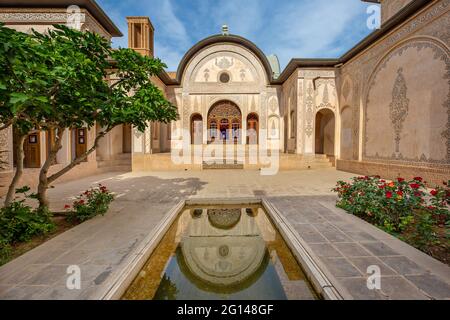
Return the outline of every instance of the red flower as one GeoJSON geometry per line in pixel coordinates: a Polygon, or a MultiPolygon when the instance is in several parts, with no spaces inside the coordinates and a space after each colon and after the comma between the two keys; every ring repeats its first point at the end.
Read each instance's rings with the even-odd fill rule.
{"type": "Polygon", "coordinates": [[[386,181],[382,179],[383,180],[380,180],[381,183],[385,183],[386,181]]]}
{"type": "Polygon", "coordinates": [[[379,188],[382,189],[386,188],[386,184],[382,184],[384,185],[380,185],[379,188]]]}
{"type": "Polygon", "coordinates": [[[403,192],[401,191],[397,191],[396,193],[398,194],[396,195],[403,196],[403,192]]]}
{"type": "Polygon", "coordinates": [[[71,206],[67,204],[64,206],[64,209],[69,209],[71,206]]]}
{"type": "Polygon", "coordinates": [[[437,190],[433,190],[429,193],[433,196],[435,196],[439,193],[438,192],[437,190]]]}
{"type": "Polygon", "coordinates": [[[414,177],[413,180],[421,182],[422,180],[423,182],[423,178],[421,177],[414,177]]]}
{"type": "Polygon", "coordinates": [[[437,209],[433,206],[428,206],[428,209],[430,210],[434,210],[437,209]]]}
{"type": "Polygon", "coordinates": [[[415,193],[414,191],[414,196],[419,197],[423,196],[422,195],[422,193],[418,191],[416,191],[415,193]]]}
{"type": "Polygon", "coordinates": [[[401,183],[402,182],[406,179],[400,177],[396,179],[398,180],[397,181],[401,183]]]}
{"type": "Polygon", "coordinates": [[[410,183],[410,187],[414,189],[419,189],[420,187],[420,185],[416,183],[412,183],[411,185],[410,183]]]}
{"type": "Polygon", "coordinates": [[[386,198],[391,199],[393,195],[391,191],[387,191],[386,194],[386,198]]]}
{"type": "Polygon", "coordinates": [[[84,200],[80,200],[78,203],[81,205],[82,205],[86,202],[84,200]]]}

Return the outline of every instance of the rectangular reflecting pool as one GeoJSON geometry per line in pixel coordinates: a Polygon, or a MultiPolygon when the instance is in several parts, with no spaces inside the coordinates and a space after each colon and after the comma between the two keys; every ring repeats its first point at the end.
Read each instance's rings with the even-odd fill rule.
{"type": "Polygon", "coordinates": [[[126,300],[144,300],[148,299],[167,300],[225,300],[230,299],[271,300],[310,300],[319,298],[312,287],[292,253],[262,207],[258,205],[238,206],[234,205],[226,206],[206,206],[186,207],[176,219],[122,297],[126,300]]]}

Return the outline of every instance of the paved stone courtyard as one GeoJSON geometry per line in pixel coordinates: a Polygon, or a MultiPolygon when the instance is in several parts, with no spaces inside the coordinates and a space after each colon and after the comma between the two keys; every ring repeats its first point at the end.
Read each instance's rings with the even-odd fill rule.
{"type": "Polygon", "coordinates": [[[200,198],[266,197],[290,222],[306,244],[307,249],[345,298],[354,299],[450,299],[450,268],[436,260],[334,206],[336,196],[330,191],[338,179],[348,179],[354,175],[330,169],[280,172],[277,176],[260,176],[258,171],[228,170],[208,170],[196,172],[112,173],[91,177],[57,185],[49,191],[53,210],[61,212],[64,204],[72,202],[72,198],[92,185],[103,183],[118,195],[106,216],[94,218],[58,236],[0,268],[0,299],[99,299],[111,285],[134,255],[134,251],[148,234],[152,231],[167,212],[181,200],[191,197],[200,198]],[[82,290],[66,290],[67,267],[74,264],[81,266],[82,290]],[[378,265],[382,271],[381,290],[374,291],[368,290],[366,285],[367,269],[368,265],[378,265]]]}

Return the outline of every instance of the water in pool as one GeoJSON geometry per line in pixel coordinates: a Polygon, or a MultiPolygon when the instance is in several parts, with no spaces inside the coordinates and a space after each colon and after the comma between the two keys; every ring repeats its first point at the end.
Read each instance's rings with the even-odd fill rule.
{"type": "Polygon", "coordinates": [[[121,299],[127,300],[146,299],[172,300],[245,299],[257,300],[314,299],[318,298],[293,255],[261,206],[211,206],[209,207],[186,207],[172,225],[121,299]]]}

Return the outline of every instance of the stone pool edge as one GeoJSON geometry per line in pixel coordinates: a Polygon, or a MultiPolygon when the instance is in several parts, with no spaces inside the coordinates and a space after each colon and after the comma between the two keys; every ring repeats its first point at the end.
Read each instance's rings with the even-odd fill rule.
{"type": "Polygon", "coordinates": [[[229,199],[225,198],[204,198],[186,199],[179,202],[172,208],[168,212],[152,232],[144,239],[139,247],[137,247],[133,254],[133,258],[124,266],[117,276],[110,280],[99,299],[104,300],[119,300],[133,281],[176,218],[182,211],[186,205],[245,205],[258,204],[263,207],[278,230],[283,237],[286,243],[295,256],[315,290],[321,297],[327,300],[336,300],[351,299],[351,296],[342,288],[337,289],[333,283],[337,283],[331,275],[327,274],[325,267],[321,265],[320,260],[309,252],[303,241],[293,227],[288,221],[265,197],[246,198],[229,199]]]}
{"type": "Polygon", "coordinates": [[[163,237],[177,217],[186,205],[186,200],[182,200],[172,207],[159,223],[141,243],[132,254],[133,258],[125,265],[117,276],[110,280],[106,290],[100,295],[99,299],[104,300],[119,300],[133,281],[163,237]]]}
{"type": "Polygon", "coordinates": [[[261,205],[263,206],[285,241],[300,264],[304,272],[313,286],[315,291],[319,294],[326,300],[337,300],[352,299],[351,295],[344,289],[335,285],[338,283],[326,270],[327,270],[321,263],[319,259],[307,249],[307,246],[303,239],[299,237],[298,233],[287,219],[271,204],[269,200],[263,197],[261,200],[261,205]]]}

